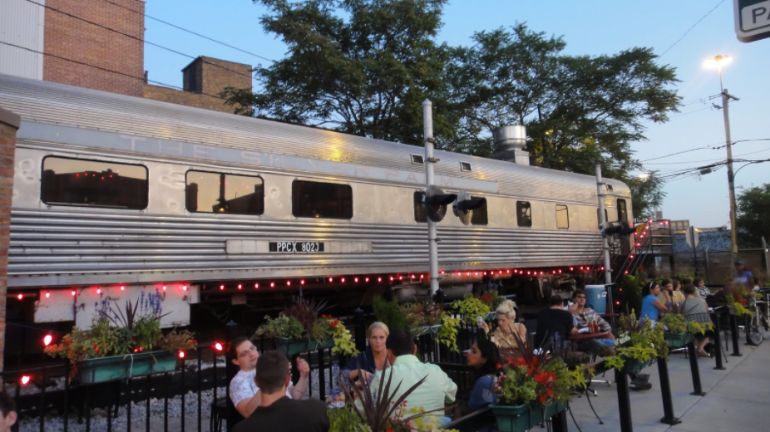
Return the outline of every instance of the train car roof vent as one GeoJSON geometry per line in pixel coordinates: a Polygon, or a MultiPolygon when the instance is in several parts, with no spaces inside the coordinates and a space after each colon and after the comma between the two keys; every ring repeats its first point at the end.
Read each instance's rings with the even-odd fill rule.
{"type": "Polygon", "coordinates": [[[460,162],[460,165],[461,171],[469,172],[472,171],[472,167],[471,163],[467,162],[460,162]]]}
{"type": "Polygon", "coordinates": [[[527,142],[526,129],[523,125],[516,125],[514,126],[503,126],[493,131],[494,145],[494,158],[513,162],[517,164],[530,165],[529,153],[524,150],[527,142]]]}
{"type": "Polygon", "coordinates": [[[423,164],[424,162],[423,156],[418,154],[411,154],[411,162],[414,164],[423,164]]]}

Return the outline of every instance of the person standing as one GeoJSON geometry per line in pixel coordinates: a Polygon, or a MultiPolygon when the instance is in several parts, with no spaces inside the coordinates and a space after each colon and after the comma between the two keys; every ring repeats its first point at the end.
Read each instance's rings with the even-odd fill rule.
{"type": "Polygon", "coordinates": [[[295,432],[327,432],[329,428],[329,421],[324,403],[318,399],[294,400],[287,396],[288,387],[291,381],[290,364],[284,355],[277,351],[265,351],[257,360],[255,380],[261,394],[258,406],[250,416],[236,425],[232,432],[270,432],[274,431],[295,432]]]}

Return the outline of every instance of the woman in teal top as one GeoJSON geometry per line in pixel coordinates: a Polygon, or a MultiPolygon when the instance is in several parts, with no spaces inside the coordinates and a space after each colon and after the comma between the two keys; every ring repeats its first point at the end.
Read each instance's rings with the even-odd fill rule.
{"type": "Polygon", "coordinates": [[[640,321],[649,320],[655,322],[659,320],[661,314],[666,312],[669,310],[658,299],[661,290],[659,284],[652,280],[647,287],[647,293],[642,301],[642,306],[640,316],[640,321]]]}

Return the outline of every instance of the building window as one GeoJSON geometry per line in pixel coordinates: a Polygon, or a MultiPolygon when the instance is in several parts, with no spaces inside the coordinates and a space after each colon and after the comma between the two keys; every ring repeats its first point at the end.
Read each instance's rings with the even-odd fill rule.
{"type": "Polygon", "coordinates": [[[422,204],[425,193],[424,191],[415,191],[413,195],[413,199],[414,215],[415,221],[419,223],[427,223],[427,218],[425,208],[422,204]]]}
{"type": "MultiPolygon", "coordinates": [[[[485,198],[479,198],[482,200],[482,204],[478,208],[473,209],[472,213],[471,222],[472,225],[487,225],[488,223],[487,206],[487,202],[485,198]]],[[[477,196],[472,198],[478,198],[477,196]]]]}
{"type": "Polygon", "coordinates": [[[626,203],[625,199],[619,199],[617,200],[617,204],[618,220],[621,222],[626,222],[627,224],[628,219],[628,215],[626,203]]]}
{"type": "Polygon", "coordinates": [[[46,157],[43,161],[41,188],[41,200],[47,204],[134,209],[146,209],[148,201],[148,171],[145,166],[112,162],[53,157],[46,157]]]}
{"type": "Polygon", "coordinates": [[[556,227],[559,229],[569,229],[569,221],[568,208],[566,205],[558,204],[556,206],[556,227]]]}
{"type": "Polygon", "coordinates": [[[532,215],[531,206],[529,202],[525,201],[517,201],[516,205],[517,223],[519,227],[532,227],[532,215]]]}
{"type": "Polygon", "coordinates": [[[347,185],[295,180],[292,185],[292,210],[295,217],[325,218],[340,219],[351,219],[353,214],[352,191],[351,186],[347,185]]]}
{"type": "Polygon", "coordinates": [[[467,162],[460,162],[461,171],[465,172],[469,172],[472,171],[472,167],[471,163],[467,162]]]}
{"type": "Polygon", "coordinates": [[[264,189],[263,180],[259,177],[190,170],[186,174],[186,207],[189,212],[261,215],[264,210],[264,189]]]}
{"type": "Polygon", "coordinates": [[[414,164],[424,164],[424,159],[422,155],[415,154],[411,154],[411,162],[414,164]]]}

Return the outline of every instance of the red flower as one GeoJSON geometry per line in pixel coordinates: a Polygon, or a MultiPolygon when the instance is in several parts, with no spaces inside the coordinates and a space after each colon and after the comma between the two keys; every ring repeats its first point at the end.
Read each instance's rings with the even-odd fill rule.
{"type": "Polygon", "coordinates": [[[336,329],[339,324],[339,320],[335,319],[330,321],[329,320],[329,324],[332,329],[336,329]]]}

